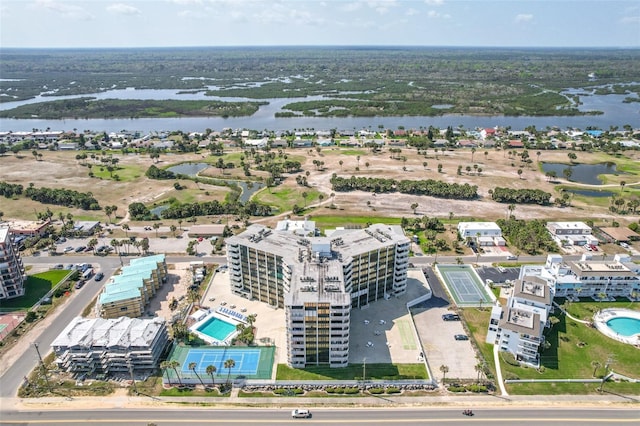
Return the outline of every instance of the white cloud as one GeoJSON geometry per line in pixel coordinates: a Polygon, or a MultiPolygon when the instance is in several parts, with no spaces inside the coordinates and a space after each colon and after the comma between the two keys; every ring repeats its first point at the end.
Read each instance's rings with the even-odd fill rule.
{"type": "Polygon", "coordinates": [[[68,4],[51,0],[36,0],[35,5],[38,9],[44,9],[52,11],[69,18],[89,19],[93,19],[95,17],[81,7],[76,5],[68,4]]]}
{"type": "Polygon", "coordinates": [[[529,22],[533,20],[534,16],[531,14],[517,14],[515,18],[515,22],[518,23],[529,22]]]}
{"type": "Polygon", "coordinates": [[[440,6],[444,4],[444,0],[424,0],[424,3],[430,6],[440,6]]]}
{"type": "Polygon", "coordinates": [[[447,14],[443,14],[438,12],[434,10],[429,10],[427,13],[427,17],[431,19],[450,19],[451,17],[451,15],[447,14]]]}
{"type": "Polygon", "coordinates": [[[111,5],[106,8],[109,12],[122,15],[134,15],[141,14],[141,11],[136,7],[121,3],[117,3],[111,5]]]}
{"type": "Polygon", "coordinates": [[[416,9],[410,8],[405,12],[406,17],[407,16],[414,16],[419,14],[419,13],[416,9]]]}
{"type": "Polygon", "coordinates": [[[202,0],[166,0],[169,1],[171,3],[173,3],[179,5],[185,5],[202,4],[202,0]]]}
{"type": "Polygon", "coordinates": [[[620,20],[621,25],[622,24],[640,24],[640,16],[626,16],[622,18],[620,20]]]}
{"type": "Polygon", "coordinates": [[[367,4],[371,9],[375,10],[378,14],[383,15],[389,12],[391,8],[398,6],[397,0],[379,0],[377,1],[368,1],[367,4]]]}
{"type": "Polygon", "coordinates": [[[358,2],[350,2],[352,3],[347,3],[342,6],[341,9],[346,12],[352,12],[360,10],[362,6],[362,3],[358,2]]]}

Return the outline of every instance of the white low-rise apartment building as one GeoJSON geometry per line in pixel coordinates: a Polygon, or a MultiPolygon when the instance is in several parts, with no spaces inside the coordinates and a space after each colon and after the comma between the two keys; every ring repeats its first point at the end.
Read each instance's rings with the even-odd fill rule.
{"type": "Polygon", "coordinates": [[[348,358],[350,309],[355,308],[367,308],[371,302],[406,293],[410,241],[399,227],[375,224],[363,230],[339,230],[326,237],[303,237],[287,231],[276,231],[261,225],[251,225],[245,232],[227,239],[227,252],[231,289],[233,293],[251,300],[258,300],[277,308],[285,309],[287,325],[287,359],[290,366],[300,368],[312,365],[327,365],[333,367],[346,367],[348,358]]]}
{"type": "Polygon", "coordinates": [[[507,244],[502,236],[501,228],[494,222],[460,222],[457,227],[460,237],[464,240],[474,240],[478,246],[503,246],[507,244]]]}
{"type": "Polygon", "coordinates": [[[569,246],[598,245],[598,239],[593,236],[591,227],[590,227],[583,222],[548,222],[546,226],[547,229],[555,241],[561,246],[569,246]]]}
{"type": "Polygon", "coordinates": [[[561,255],[549,255],[544,266],[531,266],[527,265],[522,268],[521,274],[536,275],[547,282],[555,296],[572,298],[589,297],[596,299],[601,298],[621,297],[637,299],[640,292],[640,265],[633,263],[628,255],[616,255],[610,260],[595,259],[591,256],[584,254],[580,260],[574,261],[564,261],[561,255]]]}
{"type": "Polygon", "coordinates": [[[486,342],[499,346],[499,350],[512,353],[517,360],[535,365],[539,365],[539,354],[540,346],[544,341],[543,331],[549,324],[548,318],[552,308],[553,294],[545,281],[535,276],[531,277],[527,276],[515,281],[512,293],[505,307],[499,305],[493,306],[486,342]]]}
{"type": "Polygon", "coordinates": [[[55,363],[64,371],[80,374],[125,374],[135,371],[154,371],[158,366],[159,360],[168,343],[168,334],[166,325],[163,319],[159,318],[145,319],[135,319],[124,317],[112,319],[75,317],[55,339],[51,345],[56,357],[55,363]]]}

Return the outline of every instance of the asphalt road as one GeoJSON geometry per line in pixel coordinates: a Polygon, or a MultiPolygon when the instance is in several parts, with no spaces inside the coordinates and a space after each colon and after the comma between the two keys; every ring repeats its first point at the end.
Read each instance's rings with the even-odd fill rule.
{"type": "Polygon", "coordinates": [[[460,425],[470,423],[484,425],[506,424],[511,425],[565,425],[569,424],[590,425],[637,424],[640,418],[638,410],[617,408],[543,409],[505,407],[480,409],[473,409],[474,417],[464,416],[460,408],[337,408],[311,408],[312,417],[308,419],[291,419],[291,409],[268,409],[264,408],[244,409],[224,409],[197,407],[189,407],[189,409],[115,409],[106,411],[102,410],[2,412],[2,424],[39,424],[46,425],[84,423],[107,425],[144,425],[229,424],[240,425],[300,423],[322,425],[364,424],[369,425],[400,425],[445,424],[460,425]]]}

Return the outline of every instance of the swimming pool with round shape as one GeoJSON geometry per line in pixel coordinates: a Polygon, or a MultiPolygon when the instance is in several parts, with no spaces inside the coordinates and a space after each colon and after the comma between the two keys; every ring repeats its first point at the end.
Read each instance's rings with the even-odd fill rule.
{"type": "Polygon", "coordinates": [[[236,326],[221,319],[216,317],[211,317],[205,322],[197,328],[199,332],[208,336],[218,341],[223,342],[236,330],[236,326]]]}
{"type": "Polygon", "coordinates": [[[628,337],[638,334],[640,334],[640,319],[620,316],[609,320],[606,322],[607,326],[611,328],[615,332],[620,335],[628,337]]]}

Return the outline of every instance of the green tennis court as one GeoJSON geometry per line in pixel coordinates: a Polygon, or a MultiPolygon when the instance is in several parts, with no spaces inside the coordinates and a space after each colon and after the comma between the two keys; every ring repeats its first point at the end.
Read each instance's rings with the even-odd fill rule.
{"type": "Polygon", "coordinates": [[[477,306],[491,302],[492,300],[470,265],[437,265],[436,267],[456,305],[461,306],[477,306]]]}

